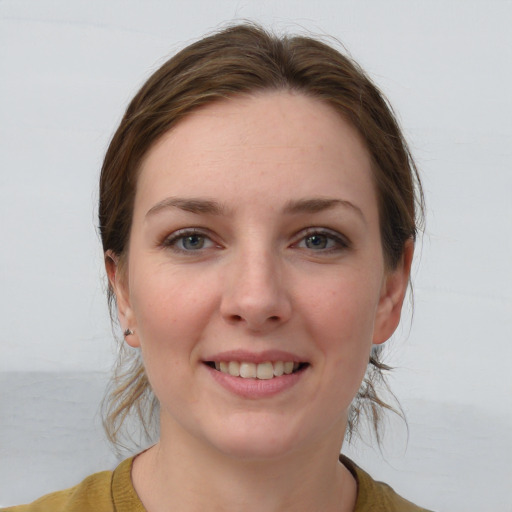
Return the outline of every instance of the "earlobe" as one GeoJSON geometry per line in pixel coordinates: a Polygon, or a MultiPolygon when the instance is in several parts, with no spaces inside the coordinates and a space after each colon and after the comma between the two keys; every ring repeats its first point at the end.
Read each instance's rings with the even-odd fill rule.
{"type": "Polygon", "coordinates": [[[109,249],[105,254],[105,266],[110,288],[114,294],[118,312],[118,316],[126,343],[134,348],[139,347],[139,343],[135,328],[135,320],[130,303],[128,289],[125,276],[120,264],[118,256],[109,249]]]}
{"type": "Polygon", "coordinates": [[[399,324],[403,302],[407,291],[414,251],[414,241],[410,239],[405,243],[402,257],[396,268],[388,272],[384,280],[378,307],[374,331],[373,344],[381,344],[388,340],[394,332],[399,324]]]}

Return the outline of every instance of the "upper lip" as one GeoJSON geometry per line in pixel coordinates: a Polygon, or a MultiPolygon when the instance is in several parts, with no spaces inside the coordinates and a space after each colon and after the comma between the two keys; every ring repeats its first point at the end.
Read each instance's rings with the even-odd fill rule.
{"type": "Polygon", "coordinates": [[[268,350],[257,352],[253,352],[236,348],[235,350],[223,351],[204,358],[204,361],[220,362],[225,361],[251,362],[256,364],[260,363],[281,361],[286,362],[291,361],[295,363],[303,363],[308,361],[306,359],[290,352],[279,350],[268,350]]]}

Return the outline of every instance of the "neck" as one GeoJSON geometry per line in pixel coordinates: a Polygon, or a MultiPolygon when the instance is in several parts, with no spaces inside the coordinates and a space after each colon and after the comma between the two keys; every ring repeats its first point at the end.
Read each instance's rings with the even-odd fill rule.
{"type": "Polygon", "coordinates": [[[177,437],[177,432],[173,430],[171,438],[163,430],[160,442],[136,458],[133,466],[132,477],[136,490],[148,512],[175,510],[181,512],[194,512],[210,509],[228,512],[254,512],[264,510],[271,512],[289,511],[302,512],[317,510],[328,512],[353,511],[356,497],[356,483],[349,471],[338,461],[342,438],[337,447],[321,442],[304,450],[297,450],[272,459],[244,458],[230,456],[199,443],[187,435],[177,437]]]}

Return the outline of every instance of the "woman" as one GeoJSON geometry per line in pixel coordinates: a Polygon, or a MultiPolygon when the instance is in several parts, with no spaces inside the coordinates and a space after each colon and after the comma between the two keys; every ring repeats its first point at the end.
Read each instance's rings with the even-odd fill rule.
{"type": "Polygon", "coordinates": [[[360,413],[367,412],[378,429],[379,409],[388,407],[374,392],[384,366],[379,360],[379,348],[396,329],[408,283],[422,195],[412,159],[391,111],[377,89],[355,64],[325,44],[305,37],[275,39],[256,26],[236,26],[192,44],[162,66],[134,97],[107,151],[101,174],[99,219],[110,291],[127,345],[134,348],[130,370],[118,376],[118,384],[110,398],[106,423],[109,436],[115,441],[125,416],[133,409],[146,421],[156,403],[159,409],[160,435],[158,442],[139,455],[123,462],[115,471],[95,474],[74,488],[44,497],[32,504],[7,511],[174,510],[416,511],[416,507],[339,455],[344,438],[355,430],[360,413]]]}

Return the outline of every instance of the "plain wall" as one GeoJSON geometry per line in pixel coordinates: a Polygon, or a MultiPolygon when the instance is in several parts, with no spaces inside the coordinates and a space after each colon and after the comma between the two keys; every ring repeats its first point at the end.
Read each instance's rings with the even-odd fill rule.
{"type": "Polygon", "coordinates": [[[106,305],[101,249],[96,230],[97,181],[104,152],[127,103],[147,76],[176,50],[230,20],[248,18],[280,31],[305,31],[336,36],[382,88],[396,110],[423,177],[428,211],[425,236],[414,269],[415,312],[412,324],[407,310],[404,325],[389,344],[388,362],[397,367],[390,382],[408,417],[409,433],[391,418],[383,451],[361,442],[343,449],[375,477],[386,481],[411,500],[438,511],[512,511],[512,371],[512,94],[512,2],[495,0],[279,1],[206,1],[2,0],[0,10],[0,506],[29,501],[46,492],[76,484],[89,473],[114,466],[116,460],[103,439],[97,410],[115,351],[106,305]]]}

